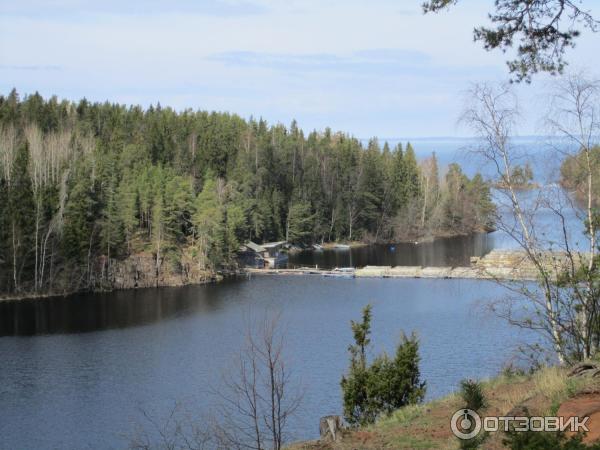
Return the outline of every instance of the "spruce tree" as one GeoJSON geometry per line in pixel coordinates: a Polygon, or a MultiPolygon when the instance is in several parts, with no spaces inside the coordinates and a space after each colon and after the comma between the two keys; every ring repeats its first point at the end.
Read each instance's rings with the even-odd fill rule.
{"type": "Polygon", "coordinates": [[[313,233],[316,214],[312,214],[310,202],[296,201],[290,205],[288,212],[286,228],[286,241],[300,244],[310,242],[313,233]]]}
{"type": "Polygon", "coordinates": [[[420,175],[415,152],[410,142],[407,144],[404,156],[405,183],[404,192],[406,202],[412,198],[417,198],[420,194],[420,175]]]}
{"type": "Polygon", "coordinates": [[[23,277],[27,278],[27,273],[32,270],[34,262],[30,257],[34,242],[32,238],[34,231],[35,204],[28,170],[29,162],[29,152],[27,144],[23,144],[18,148],[11,172],[11,183],[7,187],[7,206],[5,210],[8,215],[9,255],[11,271],[12,290],[19,292],[23,287],[20,282],[23,277]]]}

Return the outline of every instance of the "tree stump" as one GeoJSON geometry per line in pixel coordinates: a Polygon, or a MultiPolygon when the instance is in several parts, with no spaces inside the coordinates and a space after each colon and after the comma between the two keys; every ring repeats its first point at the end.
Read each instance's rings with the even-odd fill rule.
{"type": "Polygon", "coordinates": [[[320,436],[321,440],[333,441],[337,441],[341,436],[341,432],[343,428],[342,424],[342,420],[340,416],[331,415],[333,416],[325,416],[321,418],[319,426],[320,430],[320,436]]]}

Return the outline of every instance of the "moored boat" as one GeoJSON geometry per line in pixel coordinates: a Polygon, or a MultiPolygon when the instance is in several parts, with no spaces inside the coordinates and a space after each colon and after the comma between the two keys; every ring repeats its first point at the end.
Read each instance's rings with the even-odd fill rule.
{"type": "Polygon", "coordinates": [[[335,244],[334,247],[334,249],[339,250],[349,250],[350,248],[350,246],[346,244],[335,244]]]}
{"type": "Polygon", "coordinates": [[[344,278],[348,279],[352,278],[356,278],[354,272],[341,272],[337,273],[333,272],[326,272],[322,274],[325,277],[344,278]]]}

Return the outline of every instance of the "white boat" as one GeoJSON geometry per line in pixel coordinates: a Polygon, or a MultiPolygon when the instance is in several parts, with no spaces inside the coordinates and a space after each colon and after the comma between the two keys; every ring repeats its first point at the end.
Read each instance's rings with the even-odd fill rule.
{"type": "Polygon", "coordinates": [[[353,267],[347,267],[337,268],[337,267],[333,269],[334,272],[349,273],[353,273],[355,272],[355,268],[353,267]]]}
{"type": "Polygon", "coordinates": [[[341,272],[337,273],[331,272],[327,272],[322,275],[325,277],[344,278],[354,278],[355,276],[354,272],[341,272]]]}
{"type": "Polygon", "coordinates": [[[319,244],[313,244],[312,248],[314,249],[312,250],[319,251],[323,251],[323,247],[319,244]]]}
{"type": "Polygon", "coordinates": [[[350,249],[350,245],[344,244],[335,244],[334,247],[334,249],[339,250],[348,250],[350,249]]]}

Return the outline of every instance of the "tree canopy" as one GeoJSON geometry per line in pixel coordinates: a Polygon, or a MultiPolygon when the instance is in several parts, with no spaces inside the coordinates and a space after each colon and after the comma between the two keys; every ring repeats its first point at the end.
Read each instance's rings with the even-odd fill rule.
{"type": "Polygon", "coordinates": [[[305,134],[294,121],[289,127],[225,113],[186,110],[179,112],[159,104],[148,108],[105,103],[59,101],[56,97],[44,99],[38,93],[20,98],[15,90],[0,99],[0,201],[0,292],[61,292],[98,286],[110,288],[113,262],[137,255],[152,257],[157,279],[166,268],[185,273],[194,267],[213,271],[236,266],[236,254],[244,241],[268,242],[286,240],[302,246],[315,242],[359,240],[370,242],[402,241],[419,237],[482,231],[491,224],[488,185],[464,178],[450,198],[434,159],[419,163],[412,145],[390,147],[373,139],[366,145],[351,135],[327,130],[305,134]],[[450,199],[466,205],[449,220],[444,219],[450,199]]]}
{"type": "MultiPolygon", "coordinates": [[[[580,28],[597,31],[599,22],[593,18],[590,12],[580,6],[581,1],[559,0],[495,0],[495,10],[488,15],[493,26],[479,26],[474,29],[474,40],[481,42],[486,50],[501,50],[505,52],[514,47],[516,51],[516,58],[506,62],[514,81],[530,81],[533,74],[546,71],[552,75],[562,73],[566,65],[565,54],[568,49],[575,47],[575,41],[581,34],[580,28]]],[[[456,4],[460,0],[429,0],[422,5],[425,13],[438,12],[456,4]]]]}

